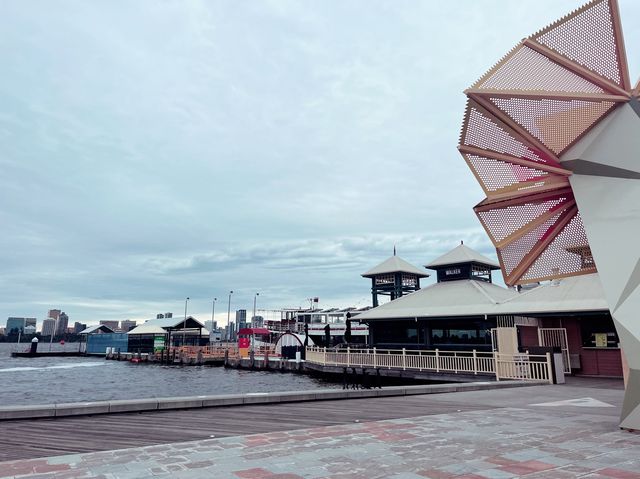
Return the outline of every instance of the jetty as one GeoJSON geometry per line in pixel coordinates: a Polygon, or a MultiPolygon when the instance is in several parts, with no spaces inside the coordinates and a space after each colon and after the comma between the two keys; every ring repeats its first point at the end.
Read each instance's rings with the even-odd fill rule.
{"type": "Polygon", "coordinates": [[[12,352],[10,357],[21,358],[46,357],[75,357],[84,356],[85,354],[81,352],[77,351],[61,351],[39,352],[34,352],[28,351],[26,352],[12,352]]]}

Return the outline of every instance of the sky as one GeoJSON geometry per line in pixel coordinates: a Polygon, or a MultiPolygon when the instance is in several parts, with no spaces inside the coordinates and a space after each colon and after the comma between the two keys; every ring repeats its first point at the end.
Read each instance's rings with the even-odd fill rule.
{"type": "MultiPolygon", "coordinates": [[[[204,321],[211,318],[213,298],[217,298],[216,321],[226,323],[229,291],[233,290],[230,309],[252,310],[255,292],[261,315],[273,317],[267,310],[308,305],[308,297],[319,297],[319,307],[370,306],[370,282],[359,275],[392,255],[394,244],[400,257],[422,266],[461,242],[495,259],[495,251],[471,208],[485,196],[456,148],[466,101],[462,92],[521,40],[580,5],[571,0],[462,0],[445,2],[408,0],[253,1],[103,0],[85,1],[5,0],[0,7],[0,326],[10,316],[45,318],[48,309],[63,309],[73,322],[92,324],[104,319],[148,319],[163,311],[182,315],[188,296],[188,313],[204,321]]],[[[619,0],[632,80],[639,74],[640,2],[619,0]]]]}

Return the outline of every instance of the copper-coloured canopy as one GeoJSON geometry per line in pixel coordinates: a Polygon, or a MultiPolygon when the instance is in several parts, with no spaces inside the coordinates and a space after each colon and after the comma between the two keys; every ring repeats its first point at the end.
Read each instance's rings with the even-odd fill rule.
{"type": "Polygon", "coordinates": [[[458,148],[488,197],[474,208],[497,250],[505,281],[508,285],[528,283],[549,279],[596,272],[578,208],[568,179],[573,172],[562,164],[561,156],[612,111],[638,94],[639,86],[634,89],[630,84],[617,3],[613,0],[594,0],[539,32],[525,39],[465,92],[469,99],[458,148]]]}

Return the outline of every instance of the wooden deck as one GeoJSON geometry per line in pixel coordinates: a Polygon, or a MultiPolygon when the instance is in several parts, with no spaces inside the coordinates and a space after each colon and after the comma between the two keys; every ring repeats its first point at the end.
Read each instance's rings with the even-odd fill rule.
{"type": "Polygon", "coordinates": [[[435,400],[429,395],[339,400],[278,404],[223,407],[199,409],[89,416],[50,419],[5,421],[0,424],[0,461],[42,457],[185,441],[231,436],[299,429],[310,427],[350,423],[355,420],[368,421],[493,408],[485,404],[472,406],[453,400],[444,402],[435,400]]]}

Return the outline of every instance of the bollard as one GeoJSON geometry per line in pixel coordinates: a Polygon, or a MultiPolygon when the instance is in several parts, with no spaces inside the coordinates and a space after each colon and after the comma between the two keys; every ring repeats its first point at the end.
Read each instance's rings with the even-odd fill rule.
{"type": "Polygon", "coordinates": [[[38,340],[39,342],[38,338],[34,337],[32,340],[31,344],[30,353],[31,356],[35,356],[37,354],[38,340]]]}

